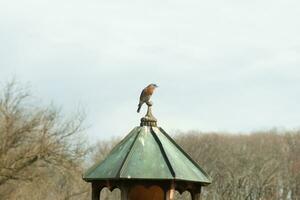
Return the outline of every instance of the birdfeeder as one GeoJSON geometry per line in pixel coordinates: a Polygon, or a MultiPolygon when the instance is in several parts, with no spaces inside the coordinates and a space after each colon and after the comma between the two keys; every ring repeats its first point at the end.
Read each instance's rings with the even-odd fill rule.
{"type": "Polygon", "coordinates": [[[152,114],[151,108],[153,104],[148,102],[148,108],[146,116],[141,119],[140,126],[135,127],[120,143],[116,145],[105,159],[101,162],[96,164],[88,170],[83,176],[84,180],[91,183],[92,187],[92,200],[100,200],[100,193],[103,188],[107,188],[112,191],[113,189],[118,188],[121,190],[121,200],[174,200],[174,195],[176,190],[181,193],[185,191],[189,191],[191,195],[192,200],[200,200],[201,187],[205,186],[211,183],[210,177],[206,173],[162,128],[157,126],[157,120],[152,114]]]}

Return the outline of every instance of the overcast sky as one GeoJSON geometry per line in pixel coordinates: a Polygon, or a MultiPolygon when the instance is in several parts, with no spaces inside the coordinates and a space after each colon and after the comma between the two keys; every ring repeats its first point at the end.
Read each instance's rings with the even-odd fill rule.
{"type": "Polygon", "coordinates": [[[153,97],[154,107],[154,114],[158,119],[158,124],[168,131],[179,130],[246,132],[277,127],[291,129],[300,128],[300,0],[294,0],[212,0],[208,1],[196,0],[51,0],[0,0],[0,82],[3,83],[15,76],[19,81],[30,82],[33,93],[45,102],[53,102],[64,109],[67,113],[80,106],[85,107],[88,115],[87,122],[91,127],[87,133],[90,139],[106,139],[112,136],[124,136],[137,124],[147,108],[143,108],[141,114],[136,113],[138,98],[143,87],[152,82],[160,85],[153,97]]]}

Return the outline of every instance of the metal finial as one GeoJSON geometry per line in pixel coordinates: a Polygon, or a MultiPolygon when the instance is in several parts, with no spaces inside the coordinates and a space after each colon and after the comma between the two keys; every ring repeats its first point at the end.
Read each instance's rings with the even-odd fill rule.
{"type": "Polygon", "coordinates": [[[157,126],[157,119],[153,116],[152,111],[152,107],[153,103],[151,101],[147,101],[149,102],[146,102],[147,106],[148,106],[146,115],[144,116],[146,117],[141,118],[141,122],[140,125],[143,126],[157,126]]]}

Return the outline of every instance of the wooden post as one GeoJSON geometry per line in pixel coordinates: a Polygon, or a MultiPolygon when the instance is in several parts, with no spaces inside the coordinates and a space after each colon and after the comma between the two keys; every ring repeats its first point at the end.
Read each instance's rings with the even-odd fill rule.
{"type": "Polygon", "coordinates": [[[201,186],[200,189],[196,191],[193,191],[192,195],[191,193],[192,199],[193,200],[200,200],[201,198],[200,194],[201,196],[201,186]]]}
{"type": "Polygon", "coordinates": [[[92,183],[92,200],[100,200],[100,191],[101,189],[96,183],[92,183]]]}
{"type": "Polygon", "coordinates": [[[174,200],[175,192],[175,184],[173,180],[170,187],[171,188],[167,191],[166,196],[166,200],[174,200]]]}
{"type": "Polygon", "coordinates": [[[200,194],[201,193],[193,193],[192,196],[192,200],[200,200],[201,199],[200,194]]]}
{"type": "Polygon", "coordinates": [[[128,198],[128,188],[125,186],[123,186],[119,189],[121,189],[121,200],[127,200],[128,198]]]}

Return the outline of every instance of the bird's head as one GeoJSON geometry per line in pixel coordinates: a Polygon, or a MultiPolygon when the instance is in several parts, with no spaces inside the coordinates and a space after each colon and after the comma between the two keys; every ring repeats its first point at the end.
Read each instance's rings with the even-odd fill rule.
{"type": "Polygon", "coordinates": [[[151,84],[147,87],[157,88],[159,86],[153,83],[151,84]]]}

